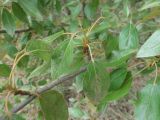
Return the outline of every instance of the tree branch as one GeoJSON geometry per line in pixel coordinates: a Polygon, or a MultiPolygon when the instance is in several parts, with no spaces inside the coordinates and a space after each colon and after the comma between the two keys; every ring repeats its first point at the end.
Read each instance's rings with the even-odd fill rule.
{"type": "MultiPolygon", "coordinates": [[[[87,69],[86,67],[82,67],[81,69],[71,74],[67,75],[64,76],[59,78],[56,80],[55,80],[52,82],[48,84],[42,88],[37,89],[36,92],[38,94],[44,93],[45,92],[62,83],[66,81],[70,80],[80,74],[86,71],[87,69]]],[[[33,96],[28,96],[28,98],[25,98],[27,99],[23,101],[23,102],[16,106],[12,109],[12,113],[15,113],[19,111],[27,105],[38,96],[34,95],[31,95],[33,96]]],[[[5,120],[5,118],[6,117],[2,116],[1,115],[0,120],[5,120]]]]}
{"type": "MultiPolygon", "coordinates": [[[[24,29],[16,30],[15,33],[19,33],[31,31],[33,29],[29,28],[28,29],[24,29]]],[[[0,30],[0,34],[7,33],[6,30],[0,30]]]]}

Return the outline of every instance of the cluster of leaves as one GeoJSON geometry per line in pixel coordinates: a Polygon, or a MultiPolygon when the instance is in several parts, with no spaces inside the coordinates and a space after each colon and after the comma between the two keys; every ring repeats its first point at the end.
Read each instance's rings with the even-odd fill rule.
{"type": "MultiPolygon", "coordinates": [[[[150,72],[155,71],[157,73],[153,82],[149,82],[149,84],[142,89],[136,102],[135,115],[137,120],[160,120],[159,93],[160,87],[158,83],[158,79],[157,72],[160,52],[159,44],[160,32],[158,28],[159,19],[157,17],[160,11],[159,6],[160,2],[156,0],[140,0],[138,1],[120,0],[111,1],[105,0],[26,0],[5,0],[0,2],[0,19],[3,30],[0,30],[1,35],[0,38],[0,76],[7,79],[0,85],[0,92],[5,94],[6,92],[13,93],[19,90],[32,91],[39,87],[44,86],[51,81],[64,75],[69,74],[85,66],[87,71],[77,76],[75,82],[78,92],[84,92],[85,96],[89,99],[91,103],[97,107],[97,111],[101,112],[105,110],[110,102],[117,100],[125,96],[131,88],[133,76],[128,66],[131,60],[136,58],[142,58],[143,64],[147,66],[142,69],[146,69],[150,72]],[[14,75],[16,71],[18,72],[25,71],[22,81],[19,76],[14,75]],[[12,64],[5,62],[8,60],[14,60],[12,64]],[[147,38],[148,40],[140,47],[140,43],[143,43],[147,38]],[[149,67],[153,68],[151,71],[149,67]]],[[[66,103],[61,90],[49,90],[49,91],[41,94],[39,98],[41,109],[39,113],[39,119],[45,118],[47,120],[57,120],[55,119],[67,120],[69,116],[67,104],[66,103]]],[[[72,107],[69,112],[75,117],[81,117],[78,110],[72,107]]],[[[24,119],[22,115],[13,115],[13,119],[24,119]]],[[[6,107],[6,102],[1,101],[5,106],[6,112],[12,108],[12,105],[6,107]]],[[[15,104],[17,104],[21,98],[14,96],[15,104]]],[[[8,97],[5,101],[9,102],[8,97]]]]}

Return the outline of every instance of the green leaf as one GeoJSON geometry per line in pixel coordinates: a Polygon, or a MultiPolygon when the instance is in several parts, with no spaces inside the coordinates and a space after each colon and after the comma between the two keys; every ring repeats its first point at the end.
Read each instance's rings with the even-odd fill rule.
{"type": "Polygon", "coordinates": [[[18,62],[17,66],[21,68],[26,68],[28,64],[29,60],[29,56],[25,56],[18,62]]]}
{"type": "Polygon", "coordinates": [[[72,19],[69,27],[69,31],[72,32],[78,31],[79,27],[78,21],[74,19],[72,19]]]}
{"type": "Polygon", "coordinates": [[[43,24],[35,20],[32,20],[31,28],[38,34],[43,34],[44,30],[43,24]]]}
{"type": "Polygon", "coordinates": [[[82,75],[79,75],[76,77],[74,85],[78,93],[80,93],[83,89],[83,84],[84,74],[80,74],[82,75]]]}
{"type": "Polygon", "coordinates": [[[155,71],[155,66],[151,66],[153,67],[149,67],[145,69],[145,70],[141,72],[142,75],[146,75],[150,74],[155,71]]]}
{"type": "Polygon", "coordinates": [[[43,74],[46,73],[46,72],[50,66],[50,62],[44,62],[43,64],[37,67],[32,71],[28,77],[28,79],[31,79],[32,78],[43,74]]]}
{"type": "Polygon", "coordinates": [[[126,59],[127,60],[138,50],[129,49],[127,50],[115,51],[113,52],[114,56],[112,56],[112,58],[108,61],[107,61],[105,65],[108,67],[115,67],[120,65],[126,63],[126,59]]]}
{"type": "Polygon", "coordinates": [[[105,52],[106,58],[107,58],[111,57],[113,49],[114,50],[118,50],[118,42],[117,38],[111,35],[108,35],[106,39],[103,41],[103,45],[105,52]]]}
{"type": "Polygon", "coordinates": [[[56,69],[55,76],[58,77],[60,75],[65,74],[71,71],[69,70],[72,63],[73,61],[74,55],[73,51],[74,53],[74,43],[72,39],[71,40],[70,39],[62,50],[63,51],[62,54],[61,59],[59,63],[59,64],[56,69]]]}
{"type": "Polygon", "coordinates": [[[113,71],[112,70],[111,77],[111,81],[109,90],[112,91],[118,89],[119,89],[125,80],[127,73],[127,72],[126,68],[119,68],[117,69],[113,71]]]}
{"type": "Polygon", "coordinates": [[[128,94],[129,91],[131,87],[132,83],[132,77],[130,72],[128,72],[124,83],[123,84],[120,88],[114,91],[109,92],[100,102],[98,106],[98,110],[100,111],[104,109],[102,108],[106,108],[104,107],[111,101],[117,100],[121,98],[127,94],[128,94]]]}
{"type": "Polygon", "coordinates": [[[89,4],[88,3],[85,7],[84,12],[86,16],[89,20],[92,20],[95,14],[95,13],[91,5],[89,4]]]}
{"type": "Polygon", "coordinates": [[[38,40],[32,40],[30,41],[29,41],[26,48],[28,52],[30,52],[34,55],[46,61],[49,61],[51,58],[51,54],[52,56],[51,51],[50,45],[46,44],[44,41],[38,40]]]}
{"type": "Polygon", "coordinates": [[[51,62],[51,73],[52,79],[54,79],[58,77],[58,70],[57,72],[59,65],[60,67],[60,63],[62,60],[61,61],[62,57],[62,56],[64,52],[63,52],[66,47],[68,43],[68,41],[64,41],[59,44],[57,44],[57,46],[54,50],[51,62]]]}
{"type": "Polygon", "coordinates": [[[138,34],[136,27],[132,24],[128,24],[121,32],[119,38],[119,49],[123,50],[124,49],[135,49],[139,47],[139,43],[138,34]]]}
{"type": "Polygon", "coordinates": [[[121,87],[120,89],[119,87],[119,89],[109,93],[107,96],[107,97],[104,98],[105,100],[110,101],[117,100],[121,98],[126,95],[129,91],[131,87],[132,80],[132,76],[131,73],[127,73],[127,77],[126,77],[125,81],[121,87]]]}
{"type": "Polygon", "coordinates": [[[22,47],[25,46],[31,37],[33,35],[29,32],[30,33],[26,32],[22,37],[22,39],[21,37],[19,41],[22,47]]]}
{"type": "Polygon", "coordinates": [[[84,112],[78,107],[72,107],[74,108],[69,108],[69,111],[70,115],[74,117],[75,118],[82,118],[84,116],[84,112]]]}
{"type": "Polygon", "coordinates": [[[80,3],[79,3],[75,6],[73,6],[69,7],[71,12],[72,18],[73,18],[77,17],[80,13],[82,8],[82,4],[80,3]]]}
{"type": "Polygon", "coordinates": [[[50,43],[54,42],[54,40],[55,40],[59,37],[63,35],[64,31],[59,31],[61,32],[58,32],[45,38],[43,38],[43,41],[49,44],[52,44],[50,43]]]}
{"type": "Polygon", "coordinates": [[[84,58],[84,54],[81,52],[77,53],[74,53],[73,59],[70,65],[70,69],[72,70],[67,70],[73,72],[79,70],[82,66],[86,65],[85,62],[84,58]]]}
{"type": "Polygon", "coordinates": [[[13,42],[14,36],[10,36],[9,34],[5,33],[4,34],[4,39],[9,42],[13,42]]]}
{"type": "Polygon", "coordinates": [[[39,98],[41,108],[44,114],[45,119],[48,120],[68,120],[68,110],[67,105],[63,96],[59,92],[52,90],[49,91],[44,93],[43,92],[39,98]]]}
{"type": "Polygon", "coordinates": [[[90,63],[87,68],[87,71],[84,76],[83,83],[84,91],[87,96],[91,101],[94,104],[96,104],[101,100],[107,95],[110,83],[110,78],[103,63],[90,63]]]}
{"type": "Polygon", "coordinates": [[[141,9],[140,7],[140,11],[151,8],[160,6],[160,2],[158,1],[154,1],[152,2],[148,2],[143,6],[142,7],[141,9]]]}
{"type": "Polygon", "coordinates": [[[17,78],[16,83],[18,87],[22,87],[24,84],[22,80],[18,79],[17,78]]]}
{"type": "Polygon", "coordinates": [[[37,3],[37,0],[18,0],[18,2],[21,7],[22,8],[23,8],[25,12],[31,16],[35,17],[39,20],[42,20],[42,17],[40,12],[39,11],[37,3]]]}
{"type": "Polygon", "coordinates": [[[160,55],[160,30],[158,30],[154,32],[149,38],[141,47],[137,54],[138,59],[139,58],[146,57],[151,57],[160,55]]]}
{"type": "Polygon", "coordinates": [[[135,112],[135,116],[136,120],[159,120],[160,116],[160,108],[159,110],[160,106],[160,85],[157,85],[149,84],[143,88],[138,95],[137,103],[136,105],[135,112]]]}
{"type": "Polygon", "coordinates": [[[47,82],[47,80],[40,80],[39,82],[38,80],[38,85],[41,86],[45,85],[47,82]]]}
{"type": "Polygon", "coordinates": [[[20,20],[25,23],[29,22],[28,21],[26,13],[24,11],[18,3],[14,2],[12,2],[12,10],[15,16],[20,20]]]}
{"type": "Polygon", "coordinates": [[[124,11],[127,17],[129,17],[130,13],[130,9],[129,6],[130,8],[129,4],[129,0],[124,0],[124,4],[123,2],[124,6],[124,11]]]}
{"type": "Polygon", "coordinates": [[[107,20],[105,20],[93,28],[89,35],[89,36],[95,34],[102,33],[104,31],[105,32],[109,26],[109,25],[107,20]]]}
{"type": "Polygon", "coordinates": [[[8,43],[5,45],[6,51],[7,49],[7,53],[10,57],[14,58],[15,56],[18,51],[16,47],[13,45],[8,43]]]}
{"type": "Polygon", "coordinates": [[[10,12],[6,9],[4,8],[2,12],[2,23],[4,28],[9,35],[13,36],[16,28],[16,26],[14,18],[10,12]]]}
{"type": "Polygon", "coordinates": [[[96,11],[98,7],[99,3],[99,0],[91,0],[93,1],[89,3],[85,6],[84,11],[85,15],[89,20],[93,20],[94,16],[95,18],[96,11]]]}
{"type": "Polygon", "coordinates": [[[10,67],[8,65],[4,64],[0,64],[0,76],[4,77],[8,77],[11,71],[10,67]]]}
{"type": "Polygon", "coordinates": [[[55,5],[57,12],[60,12],[62,8],[60,0],[56,0],[56,4],[55,5]]]}

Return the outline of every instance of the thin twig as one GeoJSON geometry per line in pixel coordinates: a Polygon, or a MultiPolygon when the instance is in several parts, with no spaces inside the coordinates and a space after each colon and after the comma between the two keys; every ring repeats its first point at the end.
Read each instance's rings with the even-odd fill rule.
{"type": "Polygon", "coordinates": [[[99,17],[92,25],[88,30],[86,34],[86,36],[88,36],[92,30],[97,24],[101,19],[104,19],[104,17],[99,17]]]}
{"type": "Polygon", "coordinates": [[[158,75],[158,69],[156,61],[155,63],[155,69],[156,67],[155,74],[155,78],[153,84],[154,85],[156,85],[156,83],[158,75]]]}
{"type": "MultiPolygon", "coordinates": [[[[86,67],[82,67],[81,69],[71,74],[67,75],[64,76],[59,78],[48,84],[42,88],[40,88],[35,91],[37,94],[41,94],[47,91],[60,84],[65,82],[66,81],[71,80],[78,75],[86,71],[87,69],[86,67]]],[[[34,95],[31,95],[33,96],[28,96],[28,98],[27,98],[21,103],[14,107],[13,108],[11,112],[12,113],[16,113],[22,109],[27,105],[38,96],[34,95]]],[[[2,116],[1,115],[0,120],[5,120],[5,118],[6,117],[2,116]]]]}
{"type": "Polygon", "coordinates": [[[87,43],[87,47],[88,46],[91,59],[92,63],[94,63],[93,55],[91,49],[89,45],[87,43]]]}

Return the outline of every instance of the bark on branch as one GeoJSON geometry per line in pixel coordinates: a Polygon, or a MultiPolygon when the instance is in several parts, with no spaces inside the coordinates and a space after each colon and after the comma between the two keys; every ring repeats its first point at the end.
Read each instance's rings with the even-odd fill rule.
{"type": "MultiPolygon", "coordinates": [[[[73,79],[71,78],[74,78],[78,75],[86,71],[87,69],[86,67],[82,67],[81,69],[71,74],[67,75],[64,76],[59,78],[48,84],[42,88],[37,89],[36,92],[37,94],[41,94],[47,91],[60,84],[66,81],[71,80],[73,79]]],[[[21,103],[14,107],[11,112],[14,113],[16,113],[22,109],[27,105],[38,96],[32,95],[32,96],[28,96],[28,98],[27,98],[21,103]]],[[[1,116],[0,119],[1,120],[6,120],[5,116],[1,116]]]]}

